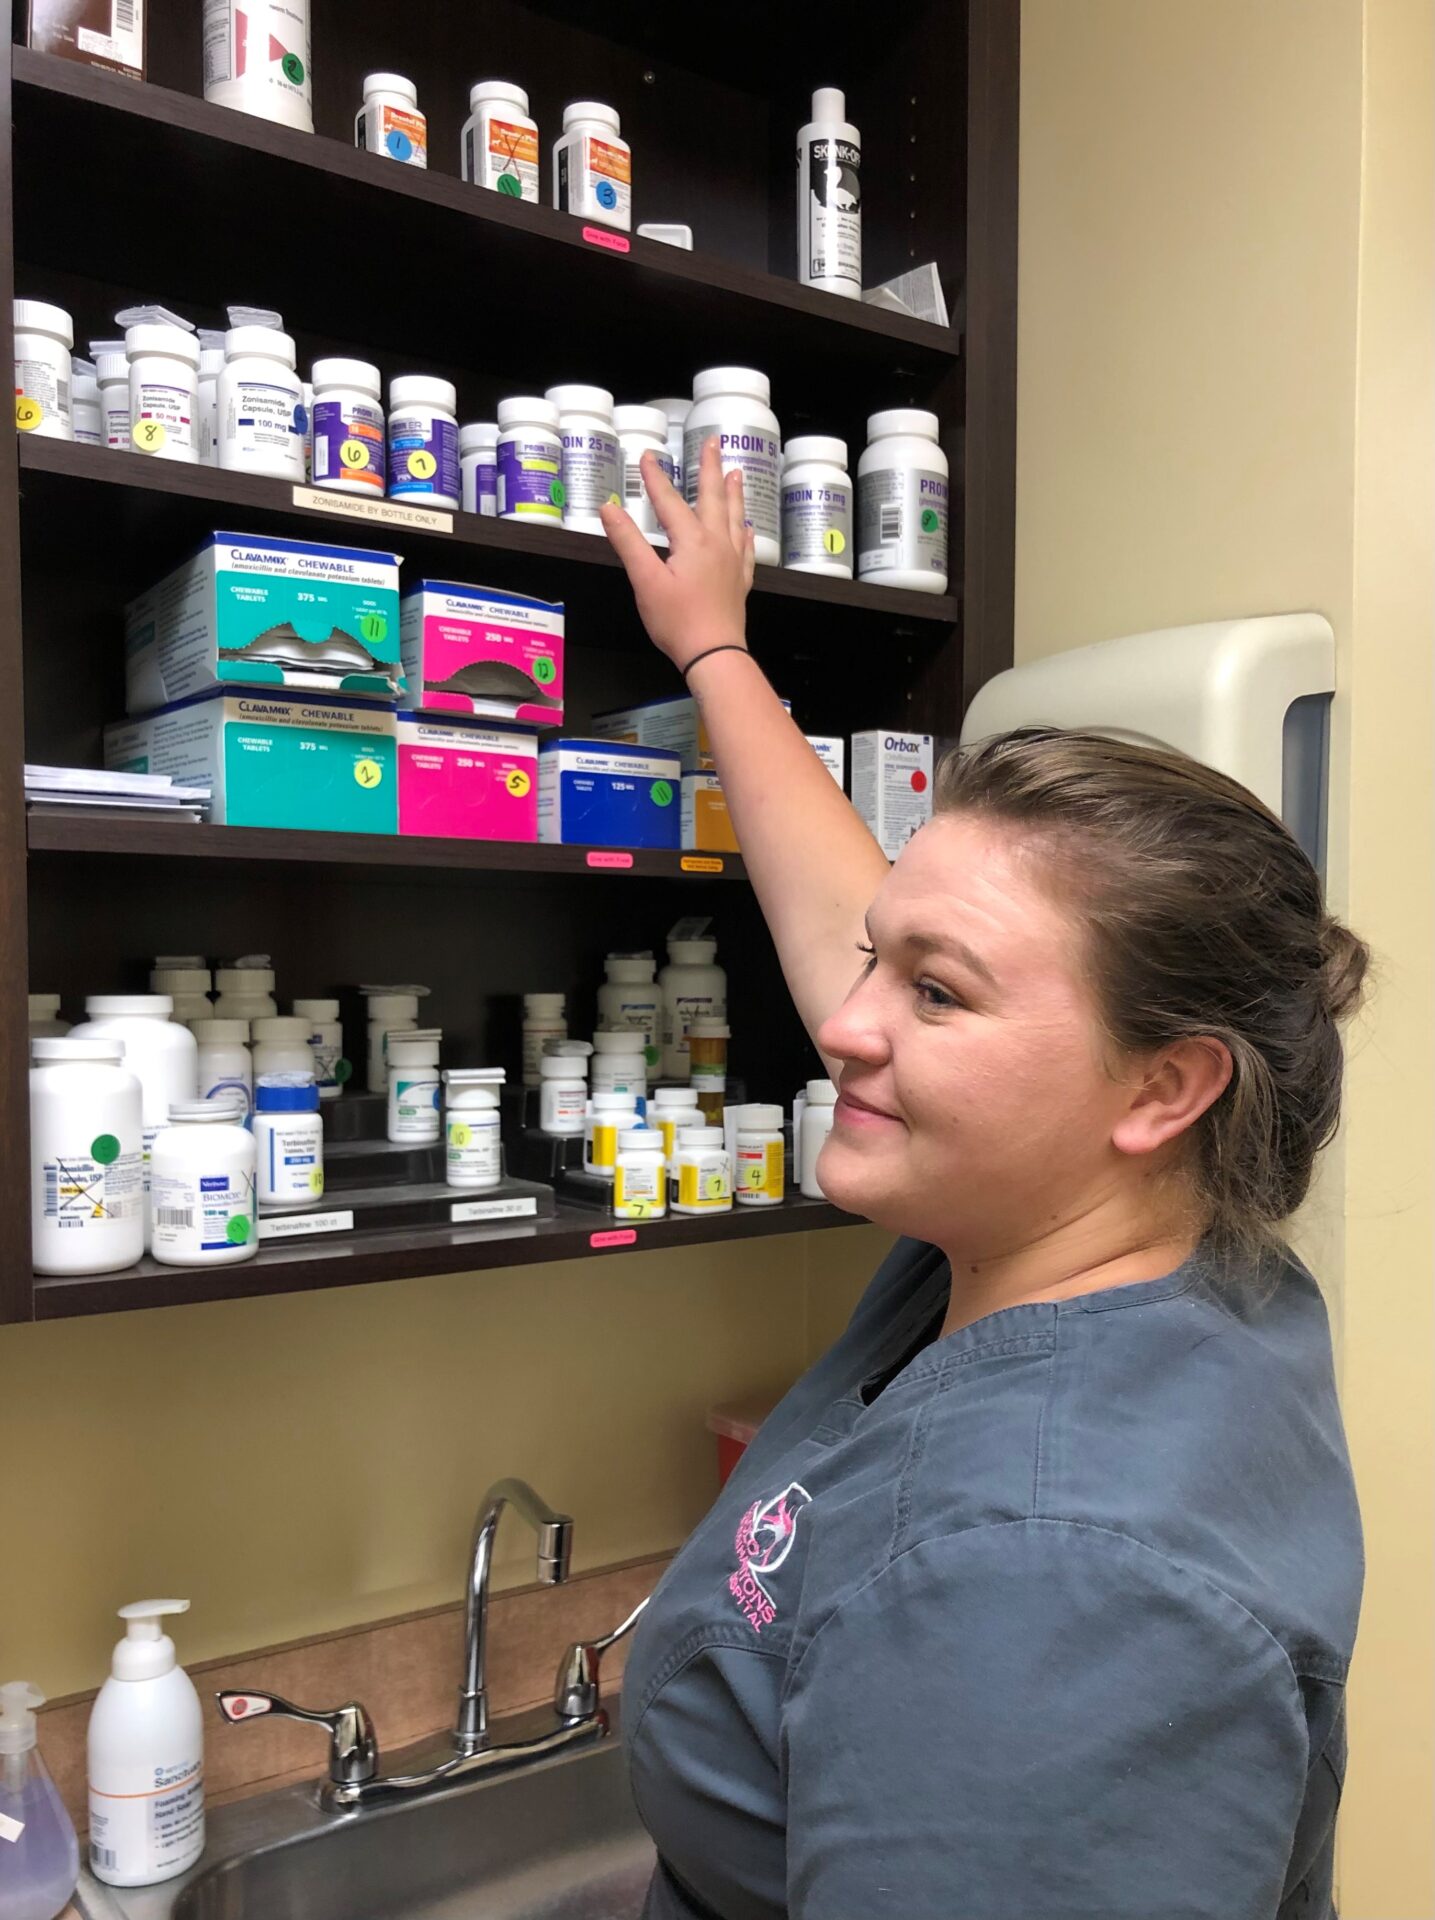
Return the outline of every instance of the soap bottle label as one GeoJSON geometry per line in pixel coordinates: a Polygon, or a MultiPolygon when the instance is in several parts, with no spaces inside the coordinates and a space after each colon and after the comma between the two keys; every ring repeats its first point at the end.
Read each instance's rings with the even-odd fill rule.
{"type": "Polygon", "coordinates": [[[97,1877],[106,1882],[159,1880],[180,1872],[200,1856],[204,1841],[204,1793],[202,1761],[192,1759],[173,1766],[136,1769],[130,1778],[108,1781],[106,1790],[92,1784],[89,1791],[90,1860],[97,1877]]]}

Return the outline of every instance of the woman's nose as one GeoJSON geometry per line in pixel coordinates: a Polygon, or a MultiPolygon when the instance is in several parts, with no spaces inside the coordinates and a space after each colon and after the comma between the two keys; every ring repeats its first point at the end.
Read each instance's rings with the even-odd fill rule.
{"type": "Polygon", "coordinates": [[[884,997],[874,973],[858,980],[839,1007],[822,1025],[817,1035],[818,1048],[825,1056],[872,1065],[884,1064],[890,1055],[890,1044],[884,1020],[884,997]]]}

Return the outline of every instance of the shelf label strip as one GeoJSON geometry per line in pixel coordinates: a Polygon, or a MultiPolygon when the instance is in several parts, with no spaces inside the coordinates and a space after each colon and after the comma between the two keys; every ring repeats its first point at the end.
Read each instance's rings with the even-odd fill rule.
{"type": "Polygon", "coordinates": [[[709,874],[721,874],[724,870],[724,860],[716,857],[701,857],[688,855],[681,858],[680,867],[683,872],[709,874]]]}
{"type": "Polygon", "coordinates": [[[537,1198],[531,1195],[484,1201],[476,1200],[454,1202],[450,1208],[450,1221],[455,1224],[486,1220],[536,1216],[537,1198]]]}
{"type": "Polygon", "coordinates": [[[614,230],[584,225],[581,237],[590,244],[616,252],[626,254],[631,252],[631,242],[627,236],[614,230]]]}
{"type": "Polygon", "coordinates": [[[585,858],[588,867],[598,869],[624,870],[633,868],[634,860],[631,852],[603,850],[590,850],[585,858]]]}
{"type": "Polygon", "coordinates": [[[351,1210],[320,1213],[297,1213],[259,1218],[258,1235],[260,1240],[279,1239],[349,1231],[353,1230],[354,1216],[351,1210]]]}
{"type": "Polygon", "coordinates": [[[590,1235],[590,1247],[597,1250],[634,1245],[638,1237],[636,1229],[616,1229],[597,1232],[590,1235]]]}
{"type": "Polygon", "coordinates": [[[292,492],[293,504],[297,507],[412,530],[450,534],[454,526],[453,513],[397,501],[375,500],[343,494],[323,489],[294,485],[292,492]]]}

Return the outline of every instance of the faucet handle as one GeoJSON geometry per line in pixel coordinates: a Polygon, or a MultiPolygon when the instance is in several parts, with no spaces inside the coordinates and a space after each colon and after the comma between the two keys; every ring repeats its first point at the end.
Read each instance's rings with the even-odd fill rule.
{"type": "Polygon", "coordinates": [[[329,1779],[335,1785],[362,1784],[373,1780],[378,1774],[378,1746],[366,1708],[356,1701],[330,1711],[305,1709],[269,1692],[222,1690],[216,1696],[219,1712],[230,1725],[272,1714],[325,1727],[330,1736],[329,1779]]]}
{"type": "Polygon", "coordinates": [[[595,1641],[572,1643],[560,1660],[555,1687],[555,1711],[565,1725],[595,1718],[599,1704],[599,1681],[601,1657],[613,1645],[634,1628],[652,1596],[645,1596],[624,1622],[607,1635],[595,1641]]]}

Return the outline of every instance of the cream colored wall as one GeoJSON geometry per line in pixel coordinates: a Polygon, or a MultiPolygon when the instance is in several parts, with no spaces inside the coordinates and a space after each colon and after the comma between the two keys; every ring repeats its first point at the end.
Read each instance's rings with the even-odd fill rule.
{"type": "Polygon", "coordinates": [[[1431,774],[1432,366],[1435,315],[1430,156],[1435,125],[1430,9],[1417,0],[1023,0],[1016,655],[1021,659],[1148,626],[1313,605],[1333,621],[1339,689],[1333,723],[1332,901],[1378,949],[1382,984],[1351,1045],[1346,1124],[1297,1234],[1343,1320],[1342,1387],[1367,1526],[1368,1595],[1351,1692],[1352,1769],[1342,1826],[1341,1875],[1346,1920],[1425,1920],[1435,1909],[1430,1808],[1435,1776],[1431,1721],[1435,1452],[1430,1184],[1435,1056],[1431,774]]]}

